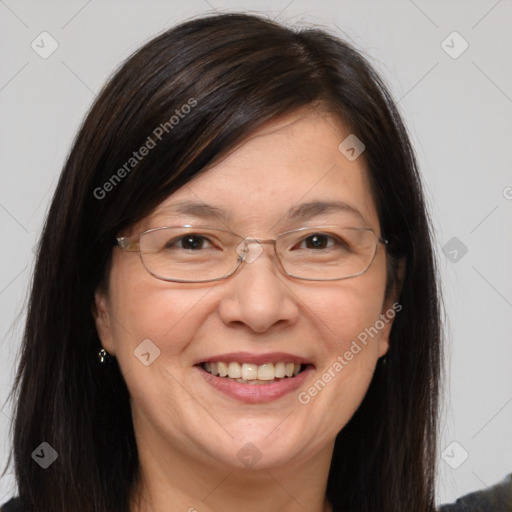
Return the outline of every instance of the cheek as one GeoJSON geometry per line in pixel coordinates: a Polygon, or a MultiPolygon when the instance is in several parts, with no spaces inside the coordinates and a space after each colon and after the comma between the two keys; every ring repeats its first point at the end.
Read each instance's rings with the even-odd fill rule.
{"type": "Polygon", "coordinates": [[[113,275],[111,281],[113,296],[110,308],[112,320],[111,324],[117,357],[125,372],[136,367],[141,363],[135,358],[149,349],[151,359],[155,356],[155,363],[163,364],[164,360],[166,366],[180,366],[180,354],[193,338],[196,331],[201,324],[201,316],[205,314],[204,309],[207,305],[207,297],[209,290],[204,288],[182,287],[178,285],[156,280],[146,273],[141,274],[133,269],[121,269],[118,275],[113,275]]]}
{"type": "MultiPolygon", "coordinates": [[[[336,286],[332,286],[318,293],[312,294],[308,303],[312,313],[310,317],[316,319],[317,329],[321,331],[328,353],[341,354],[350,349],[353,341],[359,341],[363,348],[376,347],[377,343],[368,343],[379,338],[373,328],[379,320],[383,305],[386,279],[384,274],[379,271],[365,274],[351,280],[342,281],[336,286]],[[367,335],[370,330],[373,336],[367,335]]],[[[381,329],[377,329],[380,335],[381,329]]]]}
{"type": "Polygon", "coordinates": [[[326,356],[322,362],[322,367],[319,372],[321,380],[332,388],[332,392],[342,397],[362,398],[359,391],[365,392],[373,374],[378,356],[381,330],[375,327],[381,311],[381,296],[364,295],[359,293],[346,293],[338,297],[336,302],[332,302],[329,309],[323,309],[324,314],[319,310],[318,314],[320,321],[317,325],[322,334],[326,356]]]}
{"type": "Polygon", "coordinates": [[[339,286],[325,289],[311,295],[309,318],[314,319],[323,355],[313,383],[303,390],[298,402],[330,419],[321,427],[327,431],[326,435],[338,432],[350,419],[361,403],[371,382],[379,354],[380,339],[384,332],[380,318],[385,288],[385,273],[383,276],[377,264],[374,272],[368,273],[350,281],[340,282],[339,286]]]}
{"type": "Polygon", "coordinates": [[[116,356],[131,396],[132,409],[151,419],[153,425],[165,430],[161,420],[166,417],[175,432],[180,430],[177,426],[184,421],[184,415],[190,407],[190,396],[185,392],[183,371],[191,361],[186,359],[188,348],[192,343],[209,307],[207,297],[207,289],[172,289],[164,282],[162,287],[156,280],[156,285],[142,281],[143,285],[120,287],[114,315],[119,321],[114,322],[114,339],[116,347],[116,356]]]}

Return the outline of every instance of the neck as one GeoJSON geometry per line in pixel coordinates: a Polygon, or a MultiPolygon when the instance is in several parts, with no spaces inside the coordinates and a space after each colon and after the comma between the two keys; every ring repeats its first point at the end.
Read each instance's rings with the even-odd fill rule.
{"type": "Polygon", "coordinates": [[[241,469],[221,464],[214,460],[205,463],[204,459],[199,460],[156,437],[144,437],[144,440],[137,439],[140,467],[139,478],[132,492],[130,512],[167,512],[176,510],[192,512],[233,512],[243,510],[247,512],[261,512],[261,510],[278,510],[282,512],[331,512],[325,496],[328,474],[333,447],[333,443],[317,452],[315,456],[299,461],[289,462],[281,466],[264,469],[241,469]]]}

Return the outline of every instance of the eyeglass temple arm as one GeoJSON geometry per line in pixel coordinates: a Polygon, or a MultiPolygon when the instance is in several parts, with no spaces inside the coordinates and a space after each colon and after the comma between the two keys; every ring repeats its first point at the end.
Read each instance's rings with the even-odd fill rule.
{"type": "Polygon", "coordinates": [[[127,251],[131,251],[135,252],[140,250],[140,246],[139,242],[133,242],[130,237],[119,237],[117,238],[116,239],[117,245],[123,250],[127,251]]]}

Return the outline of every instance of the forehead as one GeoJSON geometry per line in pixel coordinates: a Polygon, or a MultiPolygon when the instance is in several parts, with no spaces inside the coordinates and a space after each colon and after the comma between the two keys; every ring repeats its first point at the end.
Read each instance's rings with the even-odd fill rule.
{"type": "Polygon", "coordinates": [[[145,229],[173,220],[192,221],[201,218],[223,222],[233,228],[241,225],[255,233],[273,228],[291,228],[293,223],[303,223],[310,218],[337,218],[360,225],[364,224],[377,230],[379,225],[376,210],[370,189],[365,160],[363,155],[351,162],[339,149],[339,145],[350,133],[335,115],[308,109],[271,122],[253,134],[226,157],[182,187],[161,203],[143,224],[145,229]]]}

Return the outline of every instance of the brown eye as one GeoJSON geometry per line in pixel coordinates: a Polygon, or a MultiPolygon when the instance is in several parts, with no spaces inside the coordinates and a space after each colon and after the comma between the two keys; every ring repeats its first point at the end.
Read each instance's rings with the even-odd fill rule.
{"type": "Polygon", "coordinates": [[[188,234],[168,241],[165,247],[170,248],[181,249],[194,251],[195,250],[199,250],[205,248],[205,244],[208,244],[209,242],[204,236],[192,234],[188,234]]]}
{"type": "Polygon", "coordinates": [[[307,237],[304,241],[306,245],[306,248],[311,249],[322,249],[328,247],[330,237],[326,235],[322,234],[314,234],[307,237]]]}
{"type": "Polygon", "coordinates": [[[343,245],[338,239],[337,237],[323,233],[314,233],[307,236],[300,240],[294,248],[299,249],[310,249],[314,250],[325,249],[331,248],[337,245],[338,246],[343,245]]]}

